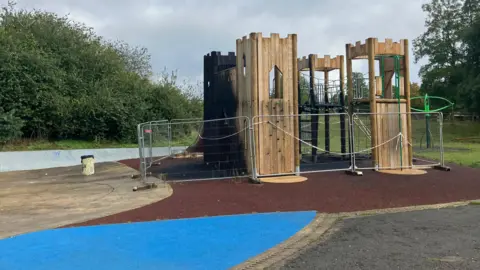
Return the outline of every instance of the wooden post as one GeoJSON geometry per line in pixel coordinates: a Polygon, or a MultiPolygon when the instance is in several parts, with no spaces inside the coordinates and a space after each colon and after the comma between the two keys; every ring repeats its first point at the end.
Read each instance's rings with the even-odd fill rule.
{"type": "Polygon", "coordinates": [[[341,131],[340,129],[341,143],[341,153],[346,153],[346,133],[345,120],[345,116],[343,113],[345,112],[344,107],[345,107],[344,88],[344,82],[345,78],[344,71],[344,56],[340,56],[340,61],[341,63],[339,71],[340,73],[340,97],[339,95],[341,108],[340,112],[342,113],[340,117],[340,125],[341,131]]]}
{"type": "MultiPolygon", "coordinates": [[[[311,121],[311,144],[315,147],[312,147],[312,161],[315,162],[317,161],[317,157],[318,137],[318,122],[319,118],[317,108],[315,111],[311,111],[311,117],[310,115],[311,121]]],[[[315,66],[317,55],[311,54],[309,56],[309,63],[310,85],[310,98],[311,106],[316,106],[317,102],[315,98],[315,66]]]]}
{"type": "MultiPolygon", "coordinates": [[[[251,48],[250,63],[249,61],[250,67],[246,67],[248,68],[251,74],[245,74],[251,78],[249,82],[251,86],[250,90],[251,94],[250,106],[249,110],[251,113],[249,117],[253,120],[253,116],[258,116],[260,113],[258,101],[258,70],[258,51],[257,44],[258,40],[257,33],[250,33],[250,44],[251,48]]],[[[256,160],[255,171],[259,167],[261,157],[257,154],[259,153],[258,149],[263,146],[258,144],[261,142],[259,140],[259,133],[257,132],[252,139],[255,140],[256,160]]],[[[264,121],[261,118],[260,121],[264,121]]]]}
{"type": "Polygon", "coordinates": [[[377,139],[377,128],[376,101],[375,78],[375,63],[374,38],[368,38],[367,41],[368,60],[369,76],[369,95],[371,115],[370,117],[371,121],[371,128],[372,126],[371,134],[372,154],[373,166],[377,166],[378,162],[377,139]]]}
{"type": "MultiPolygon", "coordinates": [[[[325,128],[325,139],[324,137],[325,143],[325,152],[328,153],[330,152],[330,119],[328,113],[329,113],[329,109],[327,106],[325,109],[325,113],[324,117],[325,125],[324,130],[325,128]]],[[[329,103],[328,93],[329,83],[329,75],[328,70],[324,70],[324,100],[325,104],[329,103]]]]}
{"type": "MultiPolygon", "coordinates": [[[[293,73],[293,88],[298,84],[298,75],[297,46],[297,35],[292,33],[292,54],[292,58],[293,64],[292,62],[294,72],[293,73]]],[[[294,143],[294,149],[295,169],[298,174],[300,171],[300,159],[299,144],[294,143]]],[[[294,117],[294,135],[299,139],[299,124],[298,113],[294,117]]],[[[294,111],[298,111],[298,91],[293,91],[293,105],[294,111]]]]}
{"type": "MultiPolygon", "coordinates": [[[[403,40],[404,46],[404,86],[406,103],[407,121],[407,138],[408,142],[412,142],[411,118],[411,111],[410,88],[410,79],[409,56],[409,43],[408,39],[403,40]]],[[[413,152],[412,145],[409,143],[408,148],[409,153],[408,154],[409,161],[408,162],[409,166],[413,166],[413,152]]]]}

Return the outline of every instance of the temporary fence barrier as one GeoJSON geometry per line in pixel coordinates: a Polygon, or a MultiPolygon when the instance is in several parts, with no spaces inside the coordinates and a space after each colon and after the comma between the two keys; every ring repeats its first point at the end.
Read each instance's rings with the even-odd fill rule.
{"type": "Polygon", "coordinates": [[[439,113],[413,113],[375,113],[379,132],[372,134],[371,125],[372,113],[354,113],[350,116],[346,113],[254,116],[251,120],[247,117],[235,117],[210,120],[194,119],[181,119],[153,121],[139,124],[138,129],[140,169],[142,179],[147,182],[147,175],[152,175],[168,181],[184,181],[249,177],[255,179],[260,177],[334,171],[354,171],[358,169],[371,169],[378,170],[412,168],[427,168],[444,164],[443,132],[443,115],[439,113]],[[406,117],[409,114],[411,119],[411,139],[406,132],[406,117]],[[297,144],[301,161],[299,167],[295,167],[295,144],[297,144]],[[380,162],[373,162],[372,151],[378,151],[380,162]],[[295,123],[299,125],[299,135],[295,136],[295,123]],[[412,149],[413,163],[410,162],[409,149],[412,149]],[[372,138],[375,134],[377,143],[372,144],[372,138]]]}
{"type": "MultiPolygon", "coordinates": [[[[154,149],[158,147],[169,147],[169,122],[166,120],[157,120],[159,121],[154,121],[142,123],[137,126],[138,141],[139,147],[139,158],[140,162],[139,167],[141,179],[146,182],[147,180],[147,171],[152,165],[154,161],[153,159],[154,157],[154,149]]],[[[162,156],[163,153],[155,153],[159,156],[162,156]]]]}
{"type": "Polygon", "coordinates": [[[140,170],[143,179],[146,179],[147,174],[151,174],[163,180],[172,181],[184,181],[218,179],[229,179],[233,177],[248,177],[247,161],[252,157],[249,152],[250,120],[246,117],[234,117],[210,120],[194,119],[174,119],[170,121],[147,122],[139,125],[140,170]],[[163,148],[158,150],[164,155],[155,155],[155,148],[163,148]]]}
{"type": "Polygon", "coordinates": [[[346,171],[351,170],[350,140],[349,117],[347,113],[330,113],[326,114],[275,115],[264,115],[252,117],[253,146],[253,150],[256,167],[256,177],[262,177],[319,172],[338,171],[346,171]],[[294,168],[294,144],[299,144],[300,156],[301,160],[299,168],[294,168]],[[299,123],[299,136],[294,135],[294,123],[299,123]],[[256,157],[261,155],[261,160],[256,157]]]}
{"type": "Polygon", "coordinates": [[[443,116],[440,112],[430,113],[419,112],[403,113],[395,113],[356,113],[352,114],[352,133],[353,149],[352,154],[355,169],[394,170],[394,169],[423,168],[428,168],[440,165],[444,165],[443,132],[443,116]],[[407,131],[407,119],[410,114],[411,122],[411,138],[409,138],[407,131]],[[371,123],[372,118],[376,120],[377,130],[376,134],[372,134],[371,123]],[[372,158],[374,150],[377,155],[376,162],[372,158]],[[412,151],[411,155],[408,151],[412,151]]]}

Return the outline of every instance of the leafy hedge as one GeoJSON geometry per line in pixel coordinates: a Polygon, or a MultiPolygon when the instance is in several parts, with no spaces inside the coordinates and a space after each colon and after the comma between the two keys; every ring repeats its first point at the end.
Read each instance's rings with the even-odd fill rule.
{"type": "Polygon", "coordinates": [[[202,114],[202,101],[178,88],[174,75],[165,74],[161,80],[152,83],[151,76],[150,57],[146,49],[133,47],[121,42],[110,42],[95,34],[92,29],[51,12],[18,10],[10,3],[8,7],[3,7],[0,16],[0,113],[0,141],[7,141],[20,137],[58,139],[83,139],[87,140],[100,139],[131,141],[136,139],[135,127],[138,123],[158,119],[164,119],[198,117],[202,114]]]}

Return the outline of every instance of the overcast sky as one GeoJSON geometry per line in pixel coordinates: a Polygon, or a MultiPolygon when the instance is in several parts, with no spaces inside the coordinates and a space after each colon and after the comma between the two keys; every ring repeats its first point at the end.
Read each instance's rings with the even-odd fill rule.
{"type": "MultiPolygon", "coordinates": [[[[218,50],[224,52],[235,51],[235,40],[251,32],[262,32],[267,35],[272,32],[279,33],[283,38],[289,33],[298,33],[298,57],[312,53],[336,55],[345,53],[345,44],[372,37],[397,39],[406,38],[411,42],[424,31],[424,14],[420,7],[426,0],[342,0],[307,0],[297,1],[275,0],[99,0],[17,0],[18,7],[35,8],[51,11],[62,15],[69,14],[72,19],[82,22],[94,28],[97,33],[109,39],[121,39],[133,45],[139,45],[147,47],[152,56],[152,64],[155,72],[161,72],[165,67],[170,70],[178,70],[179,76],[192,80],[202,80],[203,55],[213,50],[218,50]]],[[[419,81],[418,75],[419,65],[415,65],[411,56],[411,79],[414,83],[419,81]]],[[[4,6],[8,0],[0,0],[4,6]]],[[[357,64],[354,68],[365,69],[357,64]]]]}

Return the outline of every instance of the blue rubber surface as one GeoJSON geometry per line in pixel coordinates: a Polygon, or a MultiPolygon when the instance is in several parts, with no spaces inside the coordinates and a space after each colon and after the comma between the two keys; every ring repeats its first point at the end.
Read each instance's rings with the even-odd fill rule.
{"type": "Polygon", "coordinates": [[[108,225],[48,230],[23,235],[8,239],[0,240],[0,269],[16,270],[21,269],[35,270],[52,269],[61,270],[130,269],[227,269],[263,252],[286,240],[313,220],[315,211],[302,212],[271,213],[213,217],[108,225]]]}

